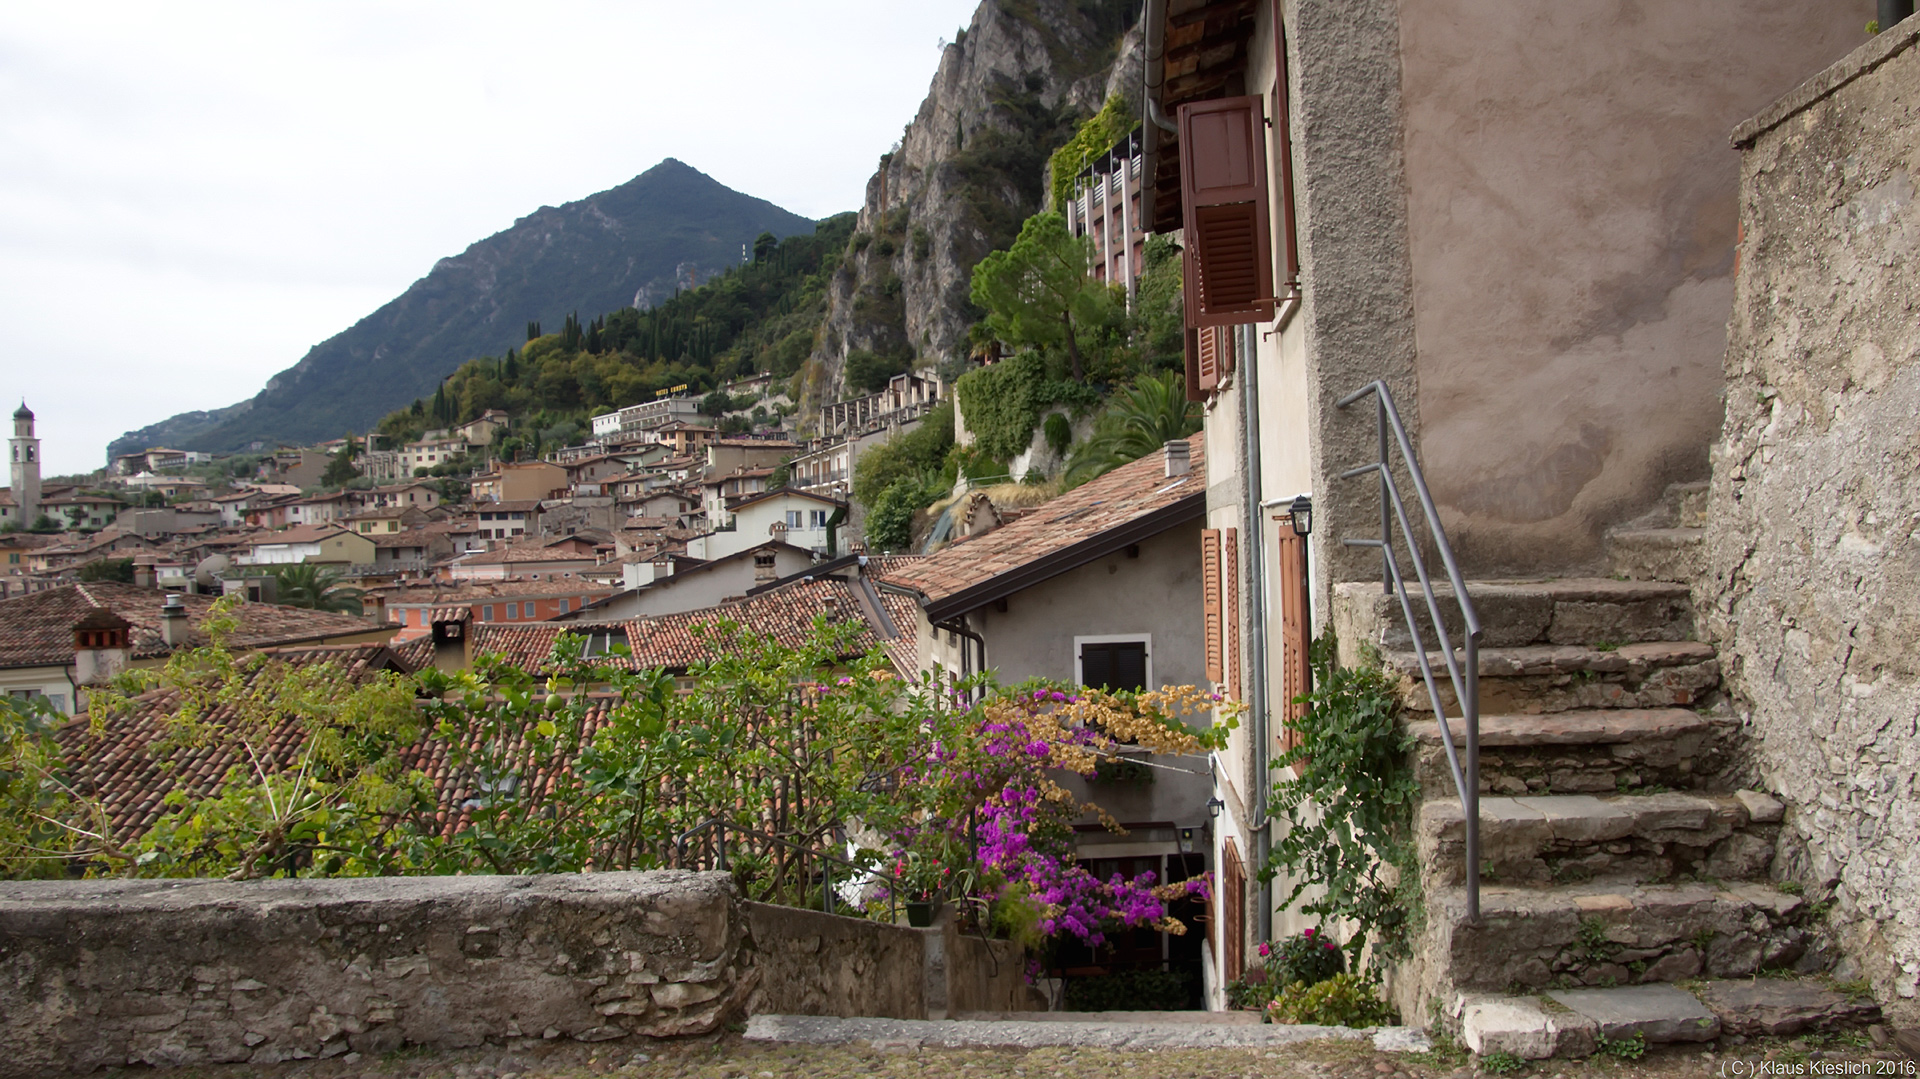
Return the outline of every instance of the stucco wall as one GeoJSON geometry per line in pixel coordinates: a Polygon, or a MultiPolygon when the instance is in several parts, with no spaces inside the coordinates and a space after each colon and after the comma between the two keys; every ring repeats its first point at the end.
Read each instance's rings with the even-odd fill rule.
{"type": "Polygon", "coordinates": [[[1920,443],[1914,431],[1920,403],[1920,208],[1914,197],[1920,162],[1920,20],[1911,20],[1863,47],[1739,132],[1754,141],[1742,154],[1742,260],[1726,357],[1726,423],[1714,457],[1707,544],[1709,568],[1696,590],[1699,608],[1722,650],[1729,685],[1754,737],[1760,774],[1791,806],[1780,870],[1836,901],[1832,917],[1847,955],[1897,1017],[1920,1018],[1920,651],[1920,443]]]}
{"type": "Polygon", "coordinates": [[[1705,3],[1579,0],[1516,6],[1503,0],[1399,0],[1399,33],[1422,461],[1455,548],[1477,573],[1567,569],[1600,562],[1603,529],[1649,509],[1669,482],[1703,479],[1719,421],[1720,362],[1732,289],[1738,159],[1727,147],[1726,131],[1858,44],[1872,5],[1781,0],[1705,3]]]}

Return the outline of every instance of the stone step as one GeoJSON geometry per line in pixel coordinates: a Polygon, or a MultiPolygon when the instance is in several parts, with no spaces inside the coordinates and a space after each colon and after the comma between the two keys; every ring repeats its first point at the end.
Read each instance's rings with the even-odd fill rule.
{"type": "MultiPolygon", "coordinates": [[[[1605,578],[1551,579],[1475,580],[1466,584],[1483,628],[1482,645],[1487,648],[1508,648],[1539,644],[1563,645],[1685,640],[1695,635],[1690,593],[1685,585],[1662,581],[1624,581],[1605,578]]],[[[1383,651],[1411,650],[1412,645],[1397,596],[1386,595],[1377,583],[1348,582],[1335,585],[1333,614],[1342,645],[1365,643],[1383,651]]],[[[1437,585],[1434,595],[1452,643],[1459,646],[1464,635],[1449,585],[1437,585]]],[[[1423,594],[1416,588],[1411,592],[1416,620],[1428,648],[1438,647],[1423,594]]]]}
{"type": "MultiPolygon", "coordinates": [[[[1650,795],[1588,796],[1484,797],[1480,803],[1480,872],[1482,881],[1537,883],[1581,881],[1652,882],[1692,876],[1725,881],[1760,879],[1772,863],[1783,808],[1777,800],[1758,792],[1713,796],[1671,792],[1650,795]]],[[[1417,842],[1424,873],[1430,884],[1458,885],[1464,878],[1465,817],[1457,799],[1434,799],[1422,805],[1417,822],[1417,842]]]]}
{"type": "Polygon", "coordinates": [[[1670,985],[1648,985],[1618,988],[1557,991],[1534,997],[1475,998],[1460,1003],[1461,1038],[1471,1050],[1483,1056],[1503,1052],[1526,1059],[1589,1056],[1599,1047],[1599,1037],[1621,1042],[1639,1039],[1648,1043],[1700,1042],[1713,1040],[1722,1030],[1719,1018],[1690,993],[1670,985]]]}
{"type": "MultiPolygon", "coordinates": [[[[1481,649],[1479,653],[1480,713],[1550,713],[1578,709],[1620,708],[1639,709],[1682,707],[1704,702],[1720,683],[1718,657],[1712,646],[1694,641],[1663,641],[1604,646],[1552,645],[1481,649]]],[[[1388,669],[1401,675],[1401,698],[1407,710],[1432,714],[1432,705],[1418,671],[1417,658],[1413,652],[1393,652],[1383,657],[1388,669]]],[[[1446,714],[1458,715],[1458,709],[1440,652],[1428,653],[1446,714]]]]}
{"type": "MultiPolygon", "coordinates": [[[[1481,792],[1511,795],[1627,792],[1650,786],[1684,790],[1714,787],[1731,764],[1725,746],[1738,725],[1732,717],[1712,717],[1684,709],[1581,709],[1545,714],[1489,714],[1480,718],[1481,792]]],[[[1407,726],[1416,739],[1416,771],[1427,798],[1452,797],[1456,794],[1435,720],[1414,718],[1407,726]]],[[[1456,747],[1464,737],[1456,718],[1452,725],[1456,747]]]]}
{"type": "Polygon", "coordinates": [[[1428,1052],[1432,1042],[1416,1027],[1355,1028],[1311,1025],[1220,1023],[1184,1021],[1046,1021],[1035,1018],[980,1020],[916,1020],[761,1014],[748,1018],[745,1040],[805,1044],[847,1044],[862,1041],[877,1049],[906,1050],[922,1048],[1031,1049],[1051,1046],[1140,1050],[1195,1048],[1265,1048],[1328,1040],[1367,1041],[1380,1052],[1428,1052]]]}
{"type": "Polygon", "coordinates": [[[1670,985],[1551,991],[1538,996],[1464,997],[1455,1003],[1453,1014],[1467,1047],[1482,1055],[1503,1052],[1526,1059],[1587,1056],[1598,1048],[1598,1039],[1654,1043],[1701,1042],[1720,1036],[1789,1036],[1807,1032],[1855,1029],[1880,1019],[1880,1007],[1870,999],[1843,994],[1809,979],[1766,977],[1689,983],[1688,989],[1670,985]]]}
{"type": "Polygon", "coordinates": [[[1610,532],[1607,538],[1607,551],[1610,573],[1637,581],[1666,582],[1692,582],[1704,567],[1704,528],[1687,528],[1663,528],[1623,529],[1610,532]]]}
{"type": "Polygon", "coordinates": [[[1623,885],[1595,883],[1546,887],[1482,885],[1482,919],[1477,925],[1465,919],[1464,892],[1458,887],[1429,889],[1429,940],[1434,982],[1457,991],[1510,992],[1523,989],[1599,987],[1677,981],[1699,977],[1734,978],[1787,968],[1820,969],[1825,963],[1825,951],[1812,945],[1808,927],[1816,914],[1807,901],[1761,883],[1700,883],[1623,885]]]}

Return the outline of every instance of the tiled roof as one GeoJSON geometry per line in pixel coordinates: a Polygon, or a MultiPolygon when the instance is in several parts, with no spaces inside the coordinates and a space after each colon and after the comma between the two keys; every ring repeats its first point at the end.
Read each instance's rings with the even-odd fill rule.
{"type": "Polygon", "coordinates": [[[859,619],[866,627],[853,646],[861,651],[886,642],[885,629],[910,638],[914,627],[912,602],[904,597],[880,600],[888,619],[880,621],[870,612],[858,582],[834,578],[798,582],[730,604],[675,614],[613,622],[484,623],[474,627],[471,643],[473,654],[498,654],[529,670],[541,669],[561,633],[588,635],[613,630],[625,631],[633,656],[622,664],[637,669],[660,667],[679,671],[711,659],[728,648],[724,640],[710,636],[710,626],[729,621],[790,646],[800,646],[812,635],[815,617],[831,610],[838,619],[859,619]]]}
{"type": "Polygon", "coordinates": [[[618,590],[569,575],[544,576],[538,581],[514,579],[470,581],[457,586],[440,581],[400,583],[366,590],[368,597],[382,597],[388,607],[426,605],[449,606],[491,601],[498,598],[515,599],[526,597],[539,598],[606,595],[618,590]]]}
{"type": "Polygon", "coordinates": [[[1039,506],[1018,519],[983,534],[960,539],[918,563],[899,568],[884,576],[887,584],[916,591],[934,611],[945,601],[963,603],[992,591],[996,583],[1011,590],[1045,559],[1059,563],[1059,572],[1074,567],[1074,553],[1094,550],[1100,537],[1159,514],[1180,515],[1190,508],[1203,513],[1206,481],[1203,438],[1197,434],[1188,440],[1192,468],[1184,475],[1169,480],[1165,475],[1165,452],[1152,453],[1039,506]]]}
{"type": "Polygon", "coordinates": [[[258,546],[289,544],[315,543],[338,534],[350,531],[330,523],[321,523],[298,526],[281,531],[262,534],[251,539],[251,545],[258,546]]]}
{"type": "Polygon", "coordinates": [[[474,504],[474,512],[534,512],[539,510],[543,504],[540,500],[520,500],[512,501],[478,502],[474,504]]]}
{"type": "MultiPolygon", "coordinates": [[[[71,768],[71,783],[80,794],[100,797],[118,836],[124,840],[139,836],[161,815],[164,795],[183,783],[195,796],[210,793],[221,776],[239,760],[232,751],[210,746],[187,748],[166,760],[151,750],[169,731],[169,721],[182,703],[178,689],[159,689],[140,695],[126,712],[103,718],[97,729],[89,717],[78,717],[56,732],[71,768]]],[[[413,667],[383,645],[275,650],[270,655],[282,662],[297,666],[328,662],[338,665],[356,682],[367,678],[370,670],[413,667]]],[[[290,720],[271,733],[258,749],[275,769],[294,763],[303,741],[297,722],[290,720]]],[[[203,718],[210,724],[232,718],[231,704],[221,704],[203,718]]],[[[266,666],[262,663],[249,672],[249,682],[266,666]]],[[[419,756],[421,747],[414,746],[411,755],[419,756]]]]}
{"type": "Polygon", "coordinates": [[[376,548],[391,548],[424,547],[433,543],[434,535],[424,529],[411,529],[405,531],[390,533],[378,533],[368,534],[365,538],[370,539],[376,548]]]}
{"type": "MultiPolygon", "coordinates": [[[[63,666],[72,662],[73,646],[71,627],[96,607],[107,607],[133,624],[129,648],[134,658],[161,657],[170,653],[160,633],[160,609],[168,593],[117,582],[94,582],[62,586],[0,602],[0,667],[63,666]]],[[[259,603],[242,603],[235,612],[240,624],[230,643],[235,649],[250,650],[393,629],[375,620],[355,616],[259,603]]],[[[181,598],[189,613],[189,622],[197,627],[215,601],[213,597],[188,594],[181,598]]],[[[189,645],[199,646],[208,642],[196,627],[190,632],[189,645]]]]}

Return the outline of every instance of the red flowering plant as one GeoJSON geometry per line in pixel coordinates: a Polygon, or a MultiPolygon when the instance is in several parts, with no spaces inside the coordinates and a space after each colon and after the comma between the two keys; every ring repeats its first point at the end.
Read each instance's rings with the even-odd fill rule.
{"type": "Polygon", "coordinates": [[[1095,803],[1082,803],[1058,781],[1067,772],[1089,777],[1124,744],[1163,754],[1199,754],[1220,745],[1237,719],[1237,706],[1192,687],[1171,687],[1156,691],[1116,692],[1038,681],[995,692],[935,735],[923,764],[915,768],[906,787],[922,792],[924,815],[901,839],[899,858],[911,851],[955,869],[948,891],[979,910],[993,906],[1006,924],[1021,926],[1038,938],[1069,936],[1097,947],[1113,928],[1149,926],[1180,935],[1186,926],[1168,913],[1170,900],[1209,894],[1209,877],[1162,883],[1153,872],[1097,879],[1074,854],[1074,822],[1091,812],[1116,832],[1120,826],[1095,803]],[[1195,730],[1182,720],[1211,711],[1216,718],[1210,727],[1195,730]]]}

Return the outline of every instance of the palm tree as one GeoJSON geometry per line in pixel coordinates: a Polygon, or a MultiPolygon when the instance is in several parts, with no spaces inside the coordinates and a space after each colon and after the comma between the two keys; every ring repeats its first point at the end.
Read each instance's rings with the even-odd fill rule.
{"type": "Polygon", "coordinates": [[[1184,382],[1179,371],[1139,375],[1130,385],[1115,392],[1097,419],[1091,436],[1071,451],[1064,477],[1066,486],[1071,488],[1162,448],[1166,442],[1190,436],[1203,426],[1200,405],[1186,399],[1184,382]]]}
{"type": "Polygon", "coordinates": [[[363,592],[359,589],[338,586],[340,576],[338,571],[312,563],[278,565],[272,570],[276,583],[276,600],[277,604],[316,610],[361,614],[363,592]]]}

